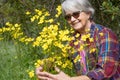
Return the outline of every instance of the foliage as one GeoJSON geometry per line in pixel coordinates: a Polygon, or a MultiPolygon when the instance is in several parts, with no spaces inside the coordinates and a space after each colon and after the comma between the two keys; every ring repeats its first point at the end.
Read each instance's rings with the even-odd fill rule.
{"type": "Polygon", "coordinates": [[[0,59],[0,65],[1,63],[0,68],[0,72],[1,70],[0,75],[1,73],[0,78],[0,80],[8,80],[6,79],[13,80],[17,80],[15,79],[20,80],[22,79],[23,80],[30,80],[29,75],[27,75],[29,70],[33,69],[34,68],[28,65],[33,65],[34,61],[35,58],[36,60],[35,53],[31,50],[33,49],[30,49],[26,46],[25,45],[23,46],[22,44],[18,44],[14,43],[11,41],[7,41],[3,40],[5,41],[0,41],[0,46],[1,44],[0,49],[1,47],[0,54],[1,54],[0,59]]]}
{"type": "Polygon", "coordinates": [[[119,30],[120,26],[120,13],[119,15],[120,11],[120,7],[119,3],[120,5],[120,0],[96,0],[98,1],[94,0],[91,0],[91,4],[92,2],[94,9],[95,7],[95,17],[94,18],[95,22],[103,25],[112,29],[117,35],[119,39],[120,42],[120,34],[119,36],[120,32],[120,28],[119,30]]]}
{"type": "MultiPolygon", "coordinates": [[[[69,35],[70,31],[66,29],[65,30],[61,30],[60,25],[56,20],[61,14],[61,6],[58,6],[56,9],[57,13],[54,17],[54,19],[50,18],[50,16],[49,12],[44,9],[40,10],[36,9],[35,10],[33,14],[29,11],[26,12],[26,16],[29,16],[30,23],[34,25],[37,25],[38,34],[36,34],[33,38],[32,36],[30,37],[25,34],[24,33],[21,27],[23,25],[17,23],[13,24],[9,22],[6,23],[4,27],[0,28],[1,40],[9,40],[9,38],[15,43],[19,45],[20,45],[20,48],[19,46],[18,51],[21,51],[22,48],[24,51],[24,47],[21,46],[23,46],[27,46],[30,50],[28,51],[32,52],[31,48],[34,51],[38,51],[39,48],[41,50],[40,53],[36,53],[37,57],[39,57],[40,60],[37,60],[37,63],[35,63],[35,66],[41,65],[43,65],[43,64],[40,64],[40,62],[44,63],[44,71],[50,71],[48,72],[54,73],[53,67],[54,68],[56,66],[60,67],[63,70],[69,72],[67,71],[72,70],[72,64],[70,60],[68,58],[68,54],[66,54],[69,47],[70,48],[66,42],[70,41],[69,35]],[[39,54],[41,55],[43,56],[39,56],[39,54]],[[49,61],[49,66],[48,64],[49,61]],[[61,65],[62,64],[64,65],[61,65]]],[[[34,71],[30,69],[28,75],[29,73],[30,78],[33,78],[34,76],[34,71]]],[[[34,67],[33,65],[28,65],[33,67],[34,67]]]]}

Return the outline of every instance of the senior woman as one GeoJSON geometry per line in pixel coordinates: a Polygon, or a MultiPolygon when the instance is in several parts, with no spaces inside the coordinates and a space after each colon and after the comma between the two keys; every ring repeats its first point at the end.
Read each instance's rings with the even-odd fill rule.
{"type": "MultiPolygon", "coordinates": [[[[36,70],[36,74],[38,78],[38,79],[49,80],[120,80],[120,71],[119,54],[119,45],[116,35],[109,29],[101,25],[95,24],[95,22],[93,20],[94,10],[88,0],[65,0],[62,4],[62,6],[63,12],[67,21],[75,31],[74,35],[78,33],[80,34],[79,40],[82,41],[81,38],[83,36],[88,33],[86,32],[88,28],[90,31],[89,30],[90,37],[94,40],[88,48],[87,50],[78,51],[74,54],[80,55],[82,57],[80,61],[77,62],[77,64],[73,62],[75,66],[76,72],[78,75],[79,76],[72,77],[68,76],[68,75],[61,71],[57,68],[55,69],[60,73],[56,74],[51,74],[47,72],[42,72],[42,67],[37,68],[36,70]],[[97,48],[99,50],[92,53],[91,54],[89,50],[90,46],[93,46],[97,48]],[[90,61],[87,61],[88,60],[90,61]],[[87,63],[88,62],[90,63],[87,63]]],[[[73,44],[76,39],[72,41],[70,45],[74,47],[76,46],[73,44]]],[[[77,44],[80,46],[82,43],[77,44]]],[[[84,40],[83,43],[85,43],[84,40]]]]}

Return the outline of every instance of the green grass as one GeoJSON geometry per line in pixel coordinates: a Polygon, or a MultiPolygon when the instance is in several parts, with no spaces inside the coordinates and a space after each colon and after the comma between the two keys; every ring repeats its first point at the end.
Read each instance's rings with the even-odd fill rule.
{"type": "MultiPolygon", "coordinates": [[[[25,71],[29,69],[32,68],[28,66],[32,65],[34,60],[33,61],[34,57],[30,57],[32,56],[28,54],[30,53],[29,50],[27,48],[23,50],[22,50],[20,46],[12,44],[14,43],[12,42],[4,41],[0,41],[0,80],[33,80],[35,79],[31,79],[29,78],[27,72],[25,71]]],[[[34,68],[34,65],[33,66],[34,68]]]]}
{"type": "MultiPolygon", "coordinates": [[[[20,43],[16,44],[16,40],[15,43],[11,41],[0,41],[0,80],[37,80],[36,77],[36,76],[33,78],[29,78],[27,70],[33,70],[35,69],[34,65],[34,61],[35,63],[37,59],[43,57],[43,53],[42,55],[41,52],[40,48],[35,48],[30,45],[25,45],[24,43],[20,43]]],[[[73,74],[74,76],[73,72],[69,72],[69,70],[65,70],[68,74],[68,71],[71,75],[73,74]]]]}

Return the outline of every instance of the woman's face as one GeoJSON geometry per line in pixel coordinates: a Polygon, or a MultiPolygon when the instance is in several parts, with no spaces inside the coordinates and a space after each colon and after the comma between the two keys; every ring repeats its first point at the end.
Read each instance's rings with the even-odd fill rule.
{"type": "Polygon", "coordinates": [[[72,12],[66,13],[65,19],[66,19],[68,23],[72,26],[73,29],[80,32],[85,30],[85,29],[89,27],[90,19],[89,21],[90,13],[83,12],[79,11],[75,11],[77,12],[72,12]]]}

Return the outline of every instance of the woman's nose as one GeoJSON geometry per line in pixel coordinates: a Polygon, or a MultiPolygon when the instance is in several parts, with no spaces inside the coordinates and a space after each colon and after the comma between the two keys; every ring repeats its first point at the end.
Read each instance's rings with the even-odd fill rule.
{"type": "Polygon", "coordinates": [[[75,21],[76,19],[76,17],[75,19],[72,15],[71,17],[71,21],[75,21]]]}

